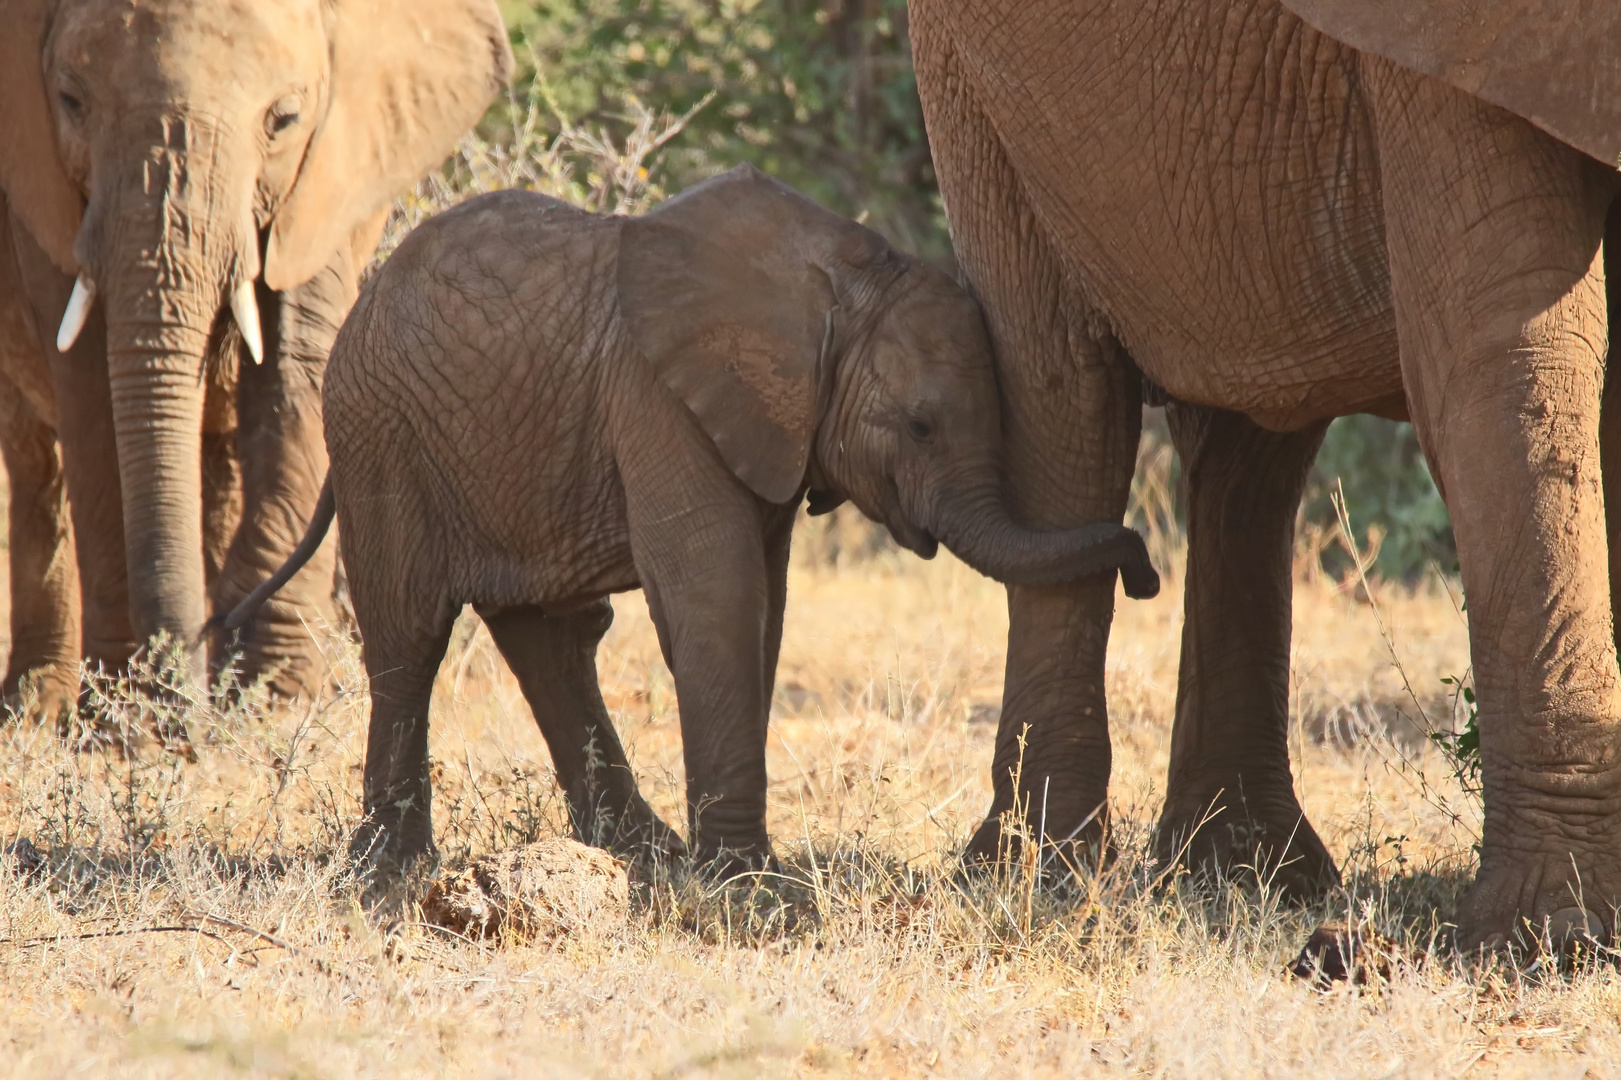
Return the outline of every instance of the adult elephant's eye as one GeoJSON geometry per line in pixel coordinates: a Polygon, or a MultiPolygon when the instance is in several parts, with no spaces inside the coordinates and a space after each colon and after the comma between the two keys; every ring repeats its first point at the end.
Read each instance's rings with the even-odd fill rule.
{"type": "Polygon", "coordinates": [[[65,111],[74,118],[81,116],[84,110],[84,103],[79,97],[67,90],[61,90],[58,94],[59,99],[65,111]]]}
{"type": "Polygon", "coordinates": [[[268,135],[274,137],[297,123],[300,118],[301,100],[297,94],[285,97],[272,106],[266,116],[265,127],[268,135]]]}
{"type": "Polygon", "coordinates": [[[934,431],[933,425],[926,419],[919,417],[910,417],[906,423],[906,428],[909,435],[915,440],[921,443],[927,442],[933,437],[934,431]]]}

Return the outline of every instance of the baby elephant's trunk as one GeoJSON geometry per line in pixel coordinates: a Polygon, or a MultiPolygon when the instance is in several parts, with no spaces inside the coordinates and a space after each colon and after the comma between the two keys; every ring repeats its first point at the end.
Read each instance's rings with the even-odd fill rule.
{"type": "Polygon", "coordinates": [[[335,516],[335,504],[330,471],[325,480],[310,523],[302,540],[281,567],[255,589],[228,613],[212,617],[204,627],[204,635],[218,631],[233,633],[252,620],[264,603],[289,581],[313,556],[323,541],[335,516]]]}
{"type": "Polygon", "coordinates": [[[979,572],[1009,585],[1048,586],[1119,569],[1126,594],[1133,599],[1148,599],[1158,594],[1160,582],[1150,560],[1142,536],[1117,522],[1098,522],[1061,530],[1030,530],[1013,521],[996,491],[987,489],[976,496],[962,496],[942,501],[937,516],[941,540],[952,552],[979,572]]]}

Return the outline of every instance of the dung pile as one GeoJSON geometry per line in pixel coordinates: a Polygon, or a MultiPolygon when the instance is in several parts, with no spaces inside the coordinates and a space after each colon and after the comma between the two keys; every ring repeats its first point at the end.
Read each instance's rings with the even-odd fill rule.
{"type": "Polygon", "coordinates": [[[469,937],[492,937],[504,932],[522,939],[550,939],[587,932],[599,933],[624,927],[628,914],[629,886],[624,865],[605,852],[561,837],[474,859],[465,865],[444,870],[430,884],[421,904],[424,920],[469,937]]]}

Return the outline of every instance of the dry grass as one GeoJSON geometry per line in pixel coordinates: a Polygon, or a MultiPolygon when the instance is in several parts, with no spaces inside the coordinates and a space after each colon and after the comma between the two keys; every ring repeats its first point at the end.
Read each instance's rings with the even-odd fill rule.
{"type": "MultiPolygon", "coordinates": [[[[1121,604],[1108,678],[1116,751],[1114,806],[1122,857],[1112,869],[1059,896],[1032,891],[1017,877],[956,889],[952,857],[986,805],[1005,623],[1003,592],[945,556],[930,564],[875,547],[857,522],[806,523],[799,536],[771,747],[771,829],[798,883],[724,897],[684,880],[640,891],[627,929],[543,944],[466,942],[439,934],[386,907],[368,911],[337,854],[356,815],[366,696],[352,643],[329,639],[338,694],[297,714],[192,709],[183,717],[198,753],[192,765],[147,739],[135,755],[65,745],[48,732],[15,725],[0,734],[0,835],[28,838],[46,857],[38,873],[0,872],[0,1032],[8,1046],[0,1071],[22,1075],[213,1075],[229,1071],[296,1076],[511,1075],[994,1075],[1341,1076],[1614,1075],[1621,990],[1609,968],[1563,976],[1470,971],[1435,941],[1470,870],[1471,816],[1454,821],[1439,799],[1467,808],[1437,751],[1400,731],[1403,694],[1369,604],[1329,580],[1302,578],[1297,595],[1293,749],[1304,803],[1347,872],[1349,888],[1320,911],[1292,912],[1229,890],[1151,892],[1144,850],[1160,793],[1173,699],[1180,596],[1173,577],[1156,601],[1121,604]],[[1317,992],[1280,974],[1312,925],[1325,916],[1361,922],[1404,942],[1413,961],[1381,986],[1317,992]]],[[[484,630],[468,617],[439,676],[433,724],[439,842],[447,856],[489,851],[563,829],[545,748],[484,630]]],[[[639,595],[624,596],[599,660],[603,688],[649,797],[671,821],[681,822],[679,738],[672,691],[639,595]]],[[[1374,587],[1414,685],[1434,690],[1466,664],[1463,624],[1443,590],[1374,587]]]]}

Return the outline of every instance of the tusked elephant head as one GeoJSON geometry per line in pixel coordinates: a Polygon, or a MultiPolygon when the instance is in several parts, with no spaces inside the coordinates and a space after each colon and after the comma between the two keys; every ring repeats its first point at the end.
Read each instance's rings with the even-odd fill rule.
{"type": "Polygon", "coordinates": [[[78,280],[58,335],[59,348],[70,346],[92,304],[104,305],[130,579],[131,622],[139,640],[163,630],[192,641],[206,616],[202,546],[201,443],[205,361],[233,317],[246,350],[258,361],[265,346],[256,290],[286,291],[309,281],[341,251],[369,255],[390,203],[451,150],[457,138],[478,119],[509,73],[510,51],[492,0],[0,0],[0,183],[13,211],[61,270],[78,280]]]}
{"type": "Polygon", "coordinates": [[[621,309],[642,353],[698,419],[731,469],[763,499],[786,503],[809,484],[811,514],[826,512],[848,498],[869,517],[886,525],[897,543],[929,559],[941,542],[972,567],[1002,582],[1037,586],[1119,569],[1128,596],[1155,596],[1160,583],[1138,534],[1112,521],[1049,532],[1026,529],[1011,519],[1003,499],[999,400],[989,341],[977,303],[945,275],[893,250],[878,234],[838,216],[746,165],[690,189],[646,217],[627,221],[621,235],[618,273],[621,309]]]}

